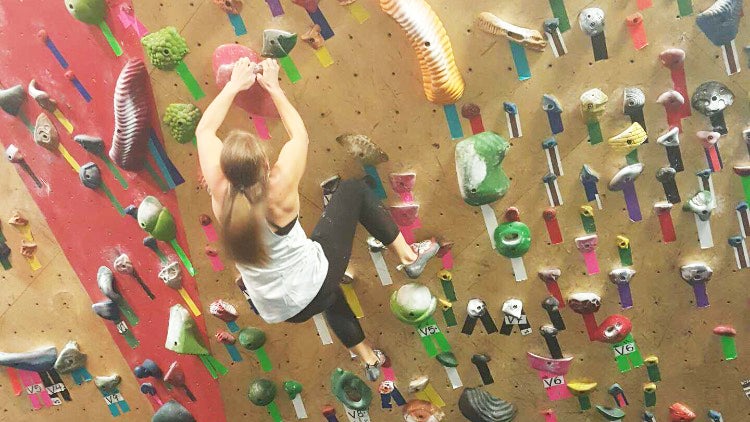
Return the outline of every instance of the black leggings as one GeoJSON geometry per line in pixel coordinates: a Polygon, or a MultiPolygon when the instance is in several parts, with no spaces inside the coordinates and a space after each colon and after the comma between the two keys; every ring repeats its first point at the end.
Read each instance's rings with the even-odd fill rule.
{"type": "Polygon", "coordinates": [[[361,180],[346,180],[339,183],[310,238],[321,245],[329,264],[327,276],[319,292],[309,305],[286,322],[298,323],[305,322],[317,314],[323,313],[333,332],[346,347],[350,348],[362,342],[365,338],[363,330],[344,297],[340,284],[349,263],[357,224],[361,223],[371,235],[386,245],[390,245],[400,233],[398,227],[373,191],[361,180]]]}

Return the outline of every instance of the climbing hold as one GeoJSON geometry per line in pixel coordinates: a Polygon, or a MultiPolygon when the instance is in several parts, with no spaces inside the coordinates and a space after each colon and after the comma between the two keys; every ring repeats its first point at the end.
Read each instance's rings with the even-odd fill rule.
{"type": "Polygon", "coordinates": [[[117,290],[115,286],[115,280],[113,272],[109,268],[105,266],[100,266],[97,273],[97,284],[100,290],[106,297],[115,302],[122,300],[123,298],[117,290]]]}
{"type": "Polygon", "coordinates": [[[742,14],[742,0],[718,0],[703,12],[697,15],[695,21],[697,25],[709,40],[715,45],[720,47],[729,44],[737,37],[739,21],[742,14]]]}
{"type": "Polygon", "coordinates": [[[197,330],[194,320],[190,317],[189,312],[182,306],[177,304],[170,307],[169,324],[165,344],[166,348],[177,353],[197,355],[206,355],[210,353],[203,344],[200,336],[197,330]]]}
{"type": "Polygon", "coordinates": [[[510,145],[506,139],[494,132],[487,131],[472,136],[461,141],[456,145],[455,154],[456,167],[458,182],[462,197],[467,204],[477,206],[489,204],[503,197],[507,192],[510,186],[510,181],[501,166],[510,145]]]}
{"type": "Polygon", "coordinates": [[[59,142],[59,133],[53,123],[45,113],[40,113],[36,120],[34,131],[34,142],[50,151],[54,151],[58,148],[59,142]]]}
{"type": "Polygon", "coordinates": [[[168,106],[164,114],[163,121],[169,128],[172,136],[177,142],[182,144],[190,142],[195,138],[195,131],[202,116],[201,110],[196,106],[192,104],[187,104],[173,103],[168,106]]]}
{"type": "MultiPolygon", "coordinates": [[[[249,59],[253,63],[258,63],[263,60],[258,53],[251,49],[245,46],[232,43],[219,46],[214,52],[212,60],[215,79],[215,83],[220,90],[230,81],[232,72],[235,64],[239,59],[244,57],[249,59]]],[[[279,116],[278,112],[268,92],[258,84],[255,84],[247,90],[239,93],[235,96],[234,103],[251,115],[265,117],[275,118],[279,116]]]]}
{"type": "Polygon", "coordinates": [[[107,10],[107,5],[105,0],[65,0],[68,11],[74,18],[85,23],[96,25],[103,21],[107,10]]]}
{"type": "Polygon", "coordinates": [[[596,122],[605,112],[606,105],[608,101],[608,96],[598,88],[594,88],[586,91],[580,96],[582,114],[586,122],[596,122]]]}
{"type": "Polygon", "coordinates": [[[711,216],[713,208],[713,195],[708,191],[699,191],[689,200],[683,205],[683,210],[686,211],[693,212],[702,221],[708,221],[711,216]]]}
{"type": "Polygon", "coordinates": [[[254,351],[260,349],[266,342],[266,337],[265,333],[261,330],[257,328],[253,327],[247,327],[239,331],[238,337],[238,341],[242,347],[248,350],[254,351]]]}
{"type": "Polygon", "coordinates": [[[213,0],[214,4],[215,4],[220,8],[227,13],[232,14],[240,14],[242,10],[243,4],[242,0],[213,0]]]}
{"type": "Polygon", "coordinates": [[[647,136],[646,132],[640,124],[636,122],[634,122],[625,130],[616,136],[609,138],[608,142],[611,148],[617,152],[624,155],[628,154],[636,149],[647,140],[647,136]]]}
{"type": "Polygon", "coordinates": [[[104,143],[102,139],[98,137],[87,135],[77,135],[74,137],[74,141],[83,147],[86,151],[90,153],[98,156],[103,154],[105,148],[104,143]]]}
{"type": "Polygon", "coordinates": [[[498,253],[508,258],[520,258],[529,250],[531,243],[531,235],[529,227],[525,224],[519,221],[512,221],[499,224],[494,233],[495,248],[498,253]]]}
{"type": "Polygon", "coordinates": [[[223,300],[219,299],[211,303],[209,307],[209,310],[212,315],[220,319],[225,322],[231,322],[236,321],[238,317],[238,313],[235,307],[231,304],[223,300]]]}
{"type": "Polygon", "coordinates": [[[41,372],[47,371],[52,369],[57,357],[57,349],[53,346],[49,346],[27,352],[19,353],[10,353],[0,352],[0,366],[4,366],[26,371],[41,372]]]}
{"type": "Polygon", "coordinates": [[[288,56],[289,54],[295,46],[297,41],[297,34],[281,30],[273,29],[267,29],[263,31],[263,47],[261,53],[262,57],[275,58],[282,58],[288,56]]]}
{"type": "Polygon", "coordinates": [[[117,80],[114,96],[114,118],[115,126],[109,156],[115,164],[125,170],[132,171],[139,171],[144,167],[147,161],[148,145],[151,123],[151,104],[150,77],[144,62],[139,59],[130,59],[123,68],[117,80]]]}
{"type": "Polygon", "coordinates": [[[346,408],[354,410],[368,410],[372,399],[372,391],[363,380],[351,372],[338,368],[331,374],[331,384],[332,392],[336,397],[346,408]]]}
{"type": "Polygon", "coordinates": [[[321,49],[324,45],[324,39],[321,33],[321,29],[319,25],[315,24],[308,31],[301,35],[301,40],[315,50],[321,49]]]}
{"type": "Polygon", "coordinates": [[[182,277],[181,268],[178,262],[172,261],[162,267],[157,276],[169,287],[173,289],[178,290],[182,287],[182,277]]]}
{"type": "Polygon", "coordinates": [[[140,226],[148,233],[157,240],[168,241],[175,239],[176,235],[176,226],[170,211],[161,204],[158,199],[152,196],[146,196],[138,207],[137,218],[140,226]]]}
{"type": "Polygon", "coordinates": [[[110,300],[96,303],[92,304],[92,310],[100,317],[117,323],[121,321],[120,311],[116,303],[110,300]]]}
{"type": "Polygon", "coordinates": [[[690,408],[685,405],[681,403],[673,403],[669,408],[669,414],[670,422],[689,422],[695,420],[697,416],[690,408]]]}
{"type": "Polygon", "coordinates": [[[97,376],[94,378],[94,382],[97,388],[106,392],[112,392],[120,385],[122,380],[120,376],[116,374],[108,376],[97,376]]]}
{"type": "Polygon", "coordinates": [[[413,399],[406,403],[403,409],[404,422],[439,422],[443,420],[445,416],[441,409],[430,402],[417,399],[413,399]]]}
{"type": "Polygon", "coordinates": [[[90,162],[81,166],[79,170],[79,178],[83,185],[91,189],[96,189],[102,185],[102,181],[101,172],[98,166],[94,162],[90,162]]]}
{"type": "Polygon", "coordinates": [[[170,400],[159,408],[152,418],[150,422],[195,422],[195,419],[188,410],[175,400],[170,400]]]}
{"type": "Polygon", "coordinates": [[[21,107],[25,100],[26,96],[22,85],[16,85],[12,87],[4,89],[0,89],[0,107],[7,113],[13,116],[17,116],[19,114],[21,107]]]}
{"type": "Polygon", "coordinates": [[[87,359],[87,355],[81,352],[76,341],[69,341],[63,348],[59,354],[54,364],[54,369],[59,373],[65,374],[70,373],[77,369],[84,367],[87,359]]]}
{"type": "Polygon", "coordinates": [[[603,10],[598,8],[586,8],[581,11],[579,17],[579,25],[582,31],[587,35],[591,37],[603,33],[605,25],[605,19],[603,10]]]}
{"type": "Polygon", "coordinates": [[[157,364],[153,360],[149,359],[145,359],[142,364],[135,367],[134,369],[134,373],[136,377],[141,379],[151,377],[158,379],[163,379],[163,374],[161,370],[157,364]]]}
{"type": "Polygon", "coordinates": [[[410,283],[402,286],[390,296],[390,305],[392,313],[401,321],[408,324],[416,325],[430,317],[434,312],[437,306],[437,300],[426,286],[416,283],[410,283]]]}
{"type": "Polygon", "coordinates": [[[347,149],[347,152],[360,162],[364,166],[373,166],[389,161],[388,155],[374,143],[368,136],[359,134],[344,134],[336,138],[336,141],[347,149]]]}
{"type": "Polygon", "coordinates": [[[509,422],[514,420],[516,415],[517,411],[514,405],[501,399],[494,397],[484,390],[480,388],[465,388],[460,396],[458,404],[460,410],[463,416],[471,422],[509,422]]]}
{"type": "Polygon", "coordinates": [[[277,393],[277,388],[274,383],[266,379],[256,379],[250,383],[250,384],[247,396],[250,401],[257,406],[266,406],[273,402],[277,393]]]}
{"type": "Polygon", "coordinates": [[[547,44],[544,38],[538,30],[520,27],[512,24],[488,12],[481,12],[476,20],[477,25],[481,30],[490,34],[504,36],[509,40],[517,43],[526,48],[536,51],[542,51],[546,48],[547,44]]]}
{"type": "Polygon", "coordinates": [[[30,96],[38,103],[40,107],[49,112],[54,112],[57,108],[57,104],[55,100],[51,99],[50,95],[47,92],[43,91],[36,86],[36,82],[33,78],[27,87],[30,96]]]}
{"type": "Polygon", "coordinates": [[[162,70],[172,70],[178,65],[189,51],[186,41],[179,33],[175,27],[169,26],[154,32],[152,32],[142,38],[141,41],[152,64],[156,67],[162,70]]]}

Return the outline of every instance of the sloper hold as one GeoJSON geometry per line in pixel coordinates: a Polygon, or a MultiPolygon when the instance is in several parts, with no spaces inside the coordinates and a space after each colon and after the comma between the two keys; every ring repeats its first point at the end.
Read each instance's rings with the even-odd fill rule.
{"type": "Polygon", "coordinates": [[[210,354],[210,353],[203,344],[199,333],[196,328],[194,320],[190,316],[188,311],[181,304],[177,304],[170,307],[169,324],[165,344],[166,349],[183,354],[201,355],[210,354]]]}
{"type": "Polygon", "coordinates": [[[517,411],[514,405],[501,399],[494,397],[481,388],[465,388],[460,396],[458,404],[459,409],[464,417],[471,422],[509,422],[514,420],[516,415],[517,411]]]}
{"type": "Polygon", "coordinates": [[[373,166],[389,161],[388,155],[374,143],[368,136],[360,134],[345,134],[337,137],[336,140],[339,144],[347,148],[347,152],[356,159],[364,166],[369,165],[373,166]]]}
{"type": "Polygon", "coordinates": [[[10,353],[0,352],[0,366],[12,367],[16,369],[37,372],[47,371],[52,369],[57,357],[57,349],[53,346],[48,346],[28,352],[18,353],[10,353]]]}
{"type": "Polygon", "coordinates": [[[263,57],[276,58],[282,58],[288,56],[289,54],[295,46],[297,41],[297,34],[286,31],[274,29],[267,29],[263,31],[263,46],[261,54],[263,57]]]}
{"type": "Polygon", "coordinates": [[[59,142],[59,132],[49,118],[45,113],[40,113],[36,120],[34,131],[34,139],[35,143],[50,151],[54,151],[58,148],[59,142]]]}
{"type": "Polygon", "coordinates": [[[119,322],[121,319],[120,312],[118,306],[111,300],[95,303],[92,305],[92,309],[96,314],[102,318],[115,322],[119,322]]]}
{"type": "Polygon", "coordinates": [[[106,266],[100,266],[97,272],[97,284],[100,290],[106,297],[115,302],[120,300],[123,298],[117,290],[115,284],[115,280],[113,272],[106,266]]]}
{"type": "Polygon", "coordinates": [[[4,89],[0,89],[0,107],[7,113],[13,116],[17,116],[19,114],[21,107],[25,100],[25,92],[22,85],[19,84],[9,88],[4,89]]]}
{"type": "Polygon", "coordinates": [[[81,352],[76,341],[69,341],[63,348],[54,364],[54,369],[59,373],[66,374],[80,368],[84,367],[87,359],[87,355],[81,352]]]}
{"type": "Polygon", "coordinates": [[[94,381],[96,387],[106,392],[111,392],[117,388],[121,383],[122,380],[120,376],[116,374],[108,376],[95,376],[94,381]]]}
{"type": "Polygon", "coordinates": [[[241,346],[246,349],[254,351],[260,349],[266,342],[266,337],[265,333],[261,330],[257,328],[253,327],[246,327],[241,330],[238,335],[238,340],[241,346]]]}
{"type": "MultiPolygon", "coordinates": [[[[218,46],[214,51],[212,58],[212,66],[214,74],[214,79],[218,88],[221,89],[230,81],[235,63],[241,58],[246,57],[253,63],[257,64],[263,60],[261,56],[255,51],[243,45],[231,43],[218,46]]],[[[278,118],[279,114],[268,92],[258,84],[254,84],[249,89],[241,92],[236,95],[234,100],[234,104],[245,110],[251,115],[272,118],[278,118]]]]}
{"type": "Polygon", "coordinates": [[[138,207],[137,219],[142,229],[158,240],[169,241],[176,237],[176,226],[170,211],[160,203],[158,199],[152,196],[146,196],[138,207]]]}
{"type": "Polygon", "coordinates": [[[273,382],[267,379],[259,378],[261,379],[256,379],[250,383],[247,395],[249,400],[256,406],[266,406],[273,402],[277,394],[277,387],[273,382]]]}
{"type": "Polygon", "coordinates": [[[699,191],[688,201],[683,206],[683,210],[686,211],[692,212],[698,216],[701,221],[708,221],[711,216],[713,208],[713,194],[709,191],[699,191]]]}
{"type": "Polygon", "coordinates": [[[93,189],[97,189],[102,185],[102,181],[101,172],[98,166],[94,162],[90,162],[81,166],[79,170],[79,178],[83,185],[88,188],[93,189]]]}
{"type": "Polygon", "coordinates": [[[455,152],[456,168],[459,186],[462,197],[467,204],[474,206],[486,205],[496,201],[506,194],[510,186],[510,181],[502,168],[502,163],[510,146],[507,140],[495,132],[486,131],[472,136],[461,141],[456,145],[455,152]]]}
{"type": "Polygon", "coordinates": [[[737,37],[739,21],[742,11],[743,0],[717,0],[714,4],[704,11],[696,16],[696,24],[711,42],[717,46],[722,46],[728,44],[737,37]]]}
{"type": "Polygon", "coordinates": [[[103,21],[106,13],[107,7],[105,0],[65,0],[68,12],[76,19],[85,23],[95,25],[103,21]]]}
{"type": "Polygon", "coordinates": [[[628,184],[633,182],[643,171],[643,163],[636,163],[624,167],[615,174],[609,182],[608,189],[612,191],[618,191],[622,190],[628,184]]]}
{"type": "Polygon", "coordinates": [[[401,321],[408,324],[416,325],[428,318],[433,314],[437,307],[437,300],[426,286],[418,283],[409,283],[402,286],[391,295],[390,302],[390,307],[393,314],[401,321]]]}
{"type": "Polygon", "coordinates": [[[188,410],[175,400],[170,400],[159,408],[152,418],[150,422],[196,422],[195,418],[192,416],[188,410]]]}
{"type": "Polygon", "coordinates": [[[76,135],[73,140],[80,145],[85,150],[90,153],[98,156],[103,154],[105,148],[104,143],[102,139],[98,137],[83,134],[81,135],[76,135]]]}
{"type": "Polygon", "coordinates": [[[581,11],[579,17],[579,25],[582,31],[588,36],[592,37],[601,33],[604,31],[605,21],[604,13],[602,9],[593,7],[595,8],[586,8],[581,11]]]}

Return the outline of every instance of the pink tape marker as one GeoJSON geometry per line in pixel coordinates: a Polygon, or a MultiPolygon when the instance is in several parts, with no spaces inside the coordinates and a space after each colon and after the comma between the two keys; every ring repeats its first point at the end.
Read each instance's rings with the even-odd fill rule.
{"type": "Polygon", "coordinates": [[[588,275],[598,274],[600,272],[599,265],[596,253],[596,247],[598,244],[598,236],[595,234],[575,238],[575,243],[577,248],[581,253],[584,259],[588,275]]]}
{"type": "Polygon", "coordinates": [[[212,224],[212,220],[209,216],[205,214],[201,214],[199,217],[199,221],[203,229],[207,239],[210,242],[214,242],[218,241],[218,236],[212,224]]]}
{"type": "Polygon", "coordinates": [[[251,115],[251,119],[254,125],[256,131],[259,137],[264,140],[268,140],[272,138],[271,137],[265,118],[257,115],[251,115]]]}
{"type": "Polygon", "coordinates": [[[212,265],[212,269],[216,272],[220,272],[225,268],[220,258],[219,259],[218,251],[214,248],[210,246],[205,246],[205,253],[212,265]]]}
{"type": "Polygon", "coordinates": [[[545,422],[558,422],[554,409],[547,409],[541,412],[543,414],[545,418],[545,422]]]}
{"type": "Polygon", "coordinates": [[[393,370],[391,361],[389,357],[386,357],[386,361],[383,364],[381,368],[382,373],[385,381],[390,381],[395,382],[396,379],[394,370],[393,370]]]}
{"type": "Polygon", "coordinates": [[[630,15],[626,18],[626,24],[628,28],[634,48],[637,50],[639,50],[647,46],[648,44],[647,38],[643,21],[643,17],[641,13],[637,12],[630,15]]]}
{"type": "Polygon", "coordinates": [[[720,139],[720,133],[711,131],[698,131],[696,135],[703,145],[705,151],[707,163],[712,172],[718,172],[724,167],[719,153],[718,142],[720,139]]]}
{"type": "Polygon", "coordinates": [[[415,238],[414,233],[414,229],[421,227],[418,217],[419,205],[411,203],[413,204],[405,204],[390,206],[389,210],[393,219],[399,227],[407,243],[413,243],[415,238]]]}
{"type": "Polygon", "coordinates": [[[448,252],[441,256],[442,264],[443,269],[449,270],[453,269],[454,263],[453,257],[452,255],[452,251],[449,250],[448,252]]]}
{"type": "Polygon", "coordinates": [[[41,386],[41,390],[39,394],[41,398],[41,402],[48,407],[53,407],[54,405],[49,394],[46,389],[40,376],[38,372],[31,372],[31,378],[35,384],[41,386]]]}
{"type": "Polygon", "coordinates": [[[537,371],[538,375],[542,382],[548,397],[552,401],[562,400],[572,397],[572,393],[568,389],[564,376],[568,373],[573,357],[565,357],[561,359],[547,358],[527,351],[527,359],[531,367],[537,371]]]}
{"type": "Polygon", "coordinates": [[[134,13],[133,9],[131,5],[126,3],[124,3],[119,6],[118,18],[123,26],[123,27],[128,28],[132,27],[135,31],[139,38],[143,38],[145,36],[149,33],[148,29],[138,20],[134,13]]]}
{"type": "Polygon", "coordinates": [[[38,410],[42,408],[42,405],[37,394],[38,387],[31,376],[31,372],[23,370],[19,370],[18,373],[27,395],[30,401],[33,410],[38,410]]]}
{"type": "Polygon", "coordinates": [[[644,10],[653,6],[652,0],[637,0],[636,2],[637,4],[637,8],[640,10],[644,10]]]}

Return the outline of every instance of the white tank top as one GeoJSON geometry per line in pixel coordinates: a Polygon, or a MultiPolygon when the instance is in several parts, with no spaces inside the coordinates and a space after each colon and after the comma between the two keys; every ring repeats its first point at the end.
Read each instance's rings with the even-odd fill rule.
{"type": "Polygon", "coordinates": [[[304,309],[314,298],[320,290],[328,272],[328,262],[320,244],[309,239],[297,219],[291,231],[283,236],[277,235],[266,225],[267,229],[264,238],[269,257],[268,266],[260,267],[239,263],[235,264],[243,279],[247,292],[261,317],[268,323],[277,323],[282,322],[294,316],[304,309]]]}

